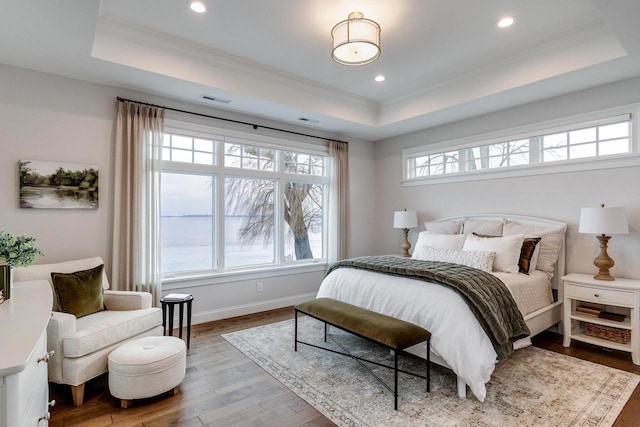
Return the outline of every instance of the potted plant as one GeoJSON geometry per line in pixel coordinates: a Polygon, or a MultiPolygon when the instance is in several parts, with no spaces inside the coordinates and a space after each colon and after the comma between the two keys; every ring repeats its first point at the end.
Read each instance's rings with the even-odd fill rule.
{"type": "Polygon", "coordinates": [[[37,246],[35,238],[24,235],[15,237],[4,230],[0,230],[0,264],[4,264],[0,270],[0,289],[4,289],[4,299],[9,299],[10,295],[11,281],[11,269],[18,266],[28,266],[32,264],[39,255],[43,255],[43,253],[37,246]]]}

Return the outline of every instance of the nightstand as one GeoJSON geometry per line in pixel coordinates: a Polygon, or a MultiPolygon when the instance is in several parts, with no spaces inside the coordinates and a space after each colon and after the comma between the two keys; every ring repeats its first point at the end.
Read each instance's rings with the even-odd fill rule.
{"type": "Polygon", "coordinates": [[[564,292],[563,308],[564,336],[563,343],[564,347],[569,347],[572,339],[581,341],[607,348],[630,352],[634,365],[640,365],[640,280],[618,278],[614,281],[605,281],[594,279],[591,275],[577,274],[570,274],[562,277],[564,292]],[[609,311],[626,314],[626,318],[622,322],[598,317],[598,315],[576,311],[576,307],[589,307],[605,309],[609,311]],[[618,337],[614,340],[601,338],[602,334],[618,337]],[[625,336],[630,337],[630,341],[626,342],[625,336]]]}

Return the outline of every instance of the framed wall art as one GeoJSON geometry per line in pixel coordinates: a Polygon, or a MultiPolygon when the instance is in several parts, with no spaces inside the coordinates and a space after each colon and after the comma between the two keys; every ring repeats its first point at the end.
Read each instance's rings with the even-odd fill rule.
{"type": "Polygon", "coordinates": [[[99,192],[98,169],[96,165],[91,165],[45,161],[27,160],[19,160],[20,208],[50,209],[97,209],[99,192]]]}

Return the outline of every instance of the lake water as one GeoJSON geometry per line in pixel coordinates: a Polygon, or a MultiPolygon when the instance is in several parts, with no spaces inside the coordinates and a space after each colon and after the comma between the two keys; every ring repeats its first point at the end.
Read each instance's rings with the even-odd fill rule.
{"type": "MultiPolygon", "coordinates": [[[[161,221],[162,244],[161,246],[162,272],[181,272],[207,270],[212,269],[215,264],[212,253],[213,239],[213,217],[170,217],[162,216],[161,221]]],[[[237,238],[238,232],[243,223],[244,217],[225,217],[225,260],[226,268],[274,263],[275,256],[272,242],[266,246],[260,242],[252,245],[239,243],[237,238]]],[[[315,257],[321,258],[322,254],[322,234],[310,234],[311,248],[315,257]]],[[[285,239],[285,259],[294,260],[294,251],[293,238],[285,239]]]]}
{"type": "Polygon", "coordinates": [[[20,187],[20,206],[23,208],[40,208],[63,209],[96,209],[98,206],[98,193],[84,190],[63,189],[51,187],[20,187]]]}

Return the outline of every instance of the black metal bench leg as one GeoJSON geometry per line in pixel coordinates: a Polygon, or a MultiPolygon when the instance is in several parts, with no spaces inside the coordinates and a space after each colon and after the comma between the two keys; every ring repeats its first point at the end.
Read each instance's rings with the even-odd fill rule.
{"type": "Polygon", "coordinates": [[[297,351],[297,346],[298,342],[297,338],[298,330],[298,310],[295,310],[295,314],[294,331],[294,351],[298,352],[297,351]]]}
{"type": "Polygon", "coordinates": [[[327,342],[328,329],[328,325],[327,322],[324,322],[324,342],[327,342]]]}
{"type": "Polygon", "coordinates": [[[427,372],[426,376],[427,386],[427,392],[430,392],[430,339],[427,339],[427,372]]]}
{"type": "Polygon", "coordinates": [[[394,409],[398,411],[398,351],[394,349],[394,381],[395,385],[394,390],[394,409]]]}

